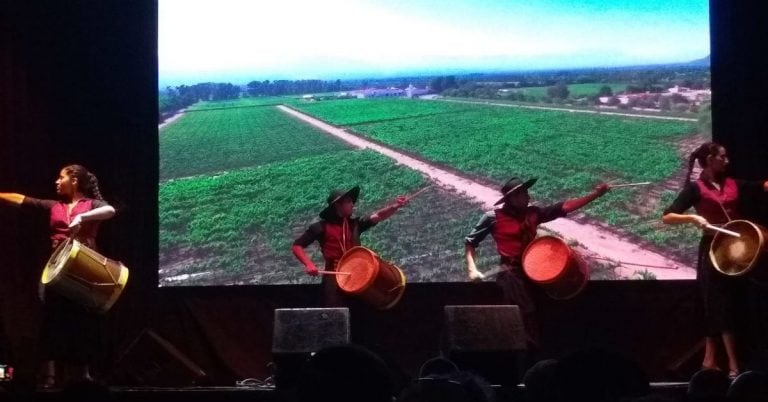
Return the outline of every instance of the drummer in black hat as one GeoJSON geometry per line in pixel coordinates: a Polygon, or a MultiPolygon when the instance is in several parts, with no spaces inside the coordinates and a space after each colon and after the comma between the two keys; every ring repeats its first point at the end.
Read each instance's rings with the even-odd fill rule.
{"type": "MultiPolygon", "coordinates": [[[[352,217],[355,205],[358,199],[360,191],[359,185],[347,190],[336,189],[331,191],[327,199],[327,207],[322,210],[319,215],[321,219],[313,224],[293,243],[292,250],[297,259],[303,264],[308,275],[317,276],[319,272],[316,266],[306,254],[304,248],[316,241],[319,243],[325,263],[325,271],[331,271],[335,270],[336,263],[347,250],[360,244],[360,234],[393,215],[399,209],[408,203],[408,199],[403,196],[397,197],[395,202],[367,216],[359,217],[352,217]]],[[[326,305],[339,305],[340,301],[336,288],[335,279],[329,275],[323,275],[323,285],[326,305]]]]}
{"type": "Polygon", "coordinates": [[[465,253],[470,280],[482,280],[485,276],[478,271],[475,262],[475,250],[483,239],[489,234],[493,236],[500,259],[501,270],[496,279],[504,294],[505,303],[519,305],[530,342],[538,343],[538,326],[533,317],[535,307],[530,294],[530,282],[526,279],[521,267],[521,257],[527,245],[535,238],[538,225],[554,220],[580,208],[606,193],[610,187],[606,184],[599,184],[589,195],[542,207],[528,205],[531,199],[527,190],[537,182],[536,177],[525,181],[517,177],[513,177],[504,184],[501,189],[502,196],[494,205],[502,206],[488,212],[484,215],[465,239],[465,253]]]}

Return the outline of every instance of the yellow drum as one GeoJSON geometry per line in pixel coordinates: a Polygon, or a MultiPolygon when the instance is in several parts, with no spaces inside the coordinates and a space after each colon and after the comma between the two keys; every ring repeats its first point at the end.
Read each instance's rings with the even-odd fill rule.
{"type": "Polygon", "coordinates": [[[49,259],[43,271],[41,282],[46,288],[54,291],[89,309],[102,313],[108,311],[117,300],[122,292],[128,280],[129,271],[121,262],[112,260],[105,257],[76,240],[69,239],[60,244],[49,259]]]}

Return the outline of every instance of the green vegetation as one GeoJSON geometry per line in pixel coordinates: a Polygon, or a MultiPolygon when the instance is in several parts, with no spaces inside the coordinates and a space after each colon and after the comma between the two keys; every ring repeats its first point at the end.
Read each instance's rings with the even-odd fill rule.
{"type": "MultiPolygon", "coordinates": [[[[586,83],[584,84],[573,84],[567,85],[568,90],[571,98],[577,98],[593,96],[597,95],[600,91],[602,87],[607,86],[611,88],[613,94],[626,90],[627,84],[615,83],[586,83]]],[[[536,98],[543,98],[549,96],[547,91],[549,87],[545,86],[541,86],[537,87],[513,88],[509,91],[532,96],[536,98]]]]}
{"type": "MultiPolygon", "coordinates": [[[[289,159],[310,154],[317,155],[340,150],[346,148],[341,142],[331,139],[324,133],[293,118],[273,107],[234,107],[214,110],[189,112],[178,121],[162,129],[159,136],[160,150],[160,181],[205,173],[214,173],[289,159]]],[[[202,108],[213,108],[214,102],[201,105],[202,108]]]]}

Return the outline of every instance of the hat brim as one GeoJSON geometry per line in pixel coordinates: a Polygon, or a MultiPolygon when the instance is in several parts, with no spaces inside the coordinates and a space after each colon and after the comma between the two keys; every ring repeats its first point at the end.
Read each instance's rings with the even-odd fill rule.
{"type": "Polygon", "coordinates": [[[528,189],[534,185],[537,182],[538,178],[531,178],[525,182],[518,185],[511,189],[505,193],[503,195],[498,201],[493,204],[498,205],[504,203],[507,196],[519,190],[524,189],[528,189]]]}
{"type": "Polygon", "coordinates": [[[327,207],[322,210],[319,215],[322,219],[326,219],[333,214],[333,205],[340,200],[346,197],[350,197],[355,205],[359,197],[360,190],[360,186],[355,186],[343,194],[342,194],[337,197],[330,202],[327,207]]]}

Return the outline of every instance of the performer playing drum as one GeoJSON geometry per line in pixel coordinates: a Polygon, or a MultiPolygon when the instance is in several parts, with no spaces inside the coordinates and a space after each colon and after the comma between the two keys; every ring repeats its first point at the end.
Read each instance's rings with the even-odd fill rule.
{"type": "Polygon", "coordinates": [[[609,191],[609,185],[603,184],[596,186],[593,192],[583,197],[543,207],[531,206],[528,190],[538,179],[524,181],[514,176],[501,187],[502,198],[494,204],[502,206],[485,214],[465,239],[465,256],[470,280],[483,280],[483,274],[478,271],[475,262],[476,248],[488,234],[492,235],[496,243],[497,251],[500,257],[499,262],[503,269],[495,279],[502,289],[505,303],[518,305],[521,311],[530,343],[536,345],[539,340],[538,324],[534,316],[535,308],[531,295],[531,283],[525,276],[521,267],[521,259],[526,246],[535,238],[538,225],[561,217],[586,205],[609,191]]]}
{"type": "MultiPolygon", "coordinates": [[[[305,253],[304,248],[316,241],[320,244],[322,254],[325,261],[325,271],[334,271],[339,260],[347,250],[360,245],[360,234],[393,215],[399,209],[408,203],[408,198],[401,196],[396,199],[394,203],[379,210],[370,215],[361,217],[352,217],[355,205],[358,199],[360,191],[359,185],[346,191],[338,189],[331,191],[327,199],[327,207],[320,212],[320,220],[314,223],[293,243],[292,250],[297,259],[303,264],[308,275],[317,276],[319,272],[315,265],[305,253]]],[[[343,306],[343,301],[339,293],[334,275],[324,275],[322,280],[324,305],[331,307],[343,306]]]]}
{"type": "MultiPolygon", "coordinates": [[[[692,224],[705,228],[709,225],[723,224],[739,218],[739,196],[748,186],[761,187],[768,192],[768,182],[744,182],[727,177],[728,158],[724,147],[711,141],[703,144],[690,155],[688,174],[683,188],[670,207],[665,210],[661,221],[667,224],[692,224]],[[703,170],[697,180],[692,182],[690,178],[694,164],[697,160],[703,170]],[[691,207],[695,208],[697,214],[683,214],[691,207]]],[[[702,364],[703,368],[716,368],[716,338],[721,336],[728,356],[729,376],[734,377],[739,373],[740,367],[736,351],[736,341],[734,333],[734,317],[737,310],[733,302],[739,292],[741,278],[728,276],[716,271],[708,254],[716,231],[704,230],[699,246],[697,270],[697,280],[703,297],[707,331],[705,341],[705,352],[702,364]]]]}
{"type": "MultiPolygon", "coordinates": [[[[71,237],[91,248],[95,248],[96,238],[100,221],[111,218],[115,213],[114,208],[105,202],[99,190],[97,177],[79,165],[70,165],[62,168],[55,183],[57,194],[61,197],[61,201],[37,199],[14,193],[0,193],[0,200],[24,207],[44,209],[50,212],[50,226],[52,249],[56,249],[59,244],[66,241],[71,237]]],[[[46,361],[41,386],[49,388],[56,384],[56,361],[73,368],[75,378],[90,379],[89,362],[98,343],[98,316],[87,310],[82,306],[55,293],[47,291],[41,286],[40,298],[44,301],[41,340],[43,354],[46,361]]]]}

